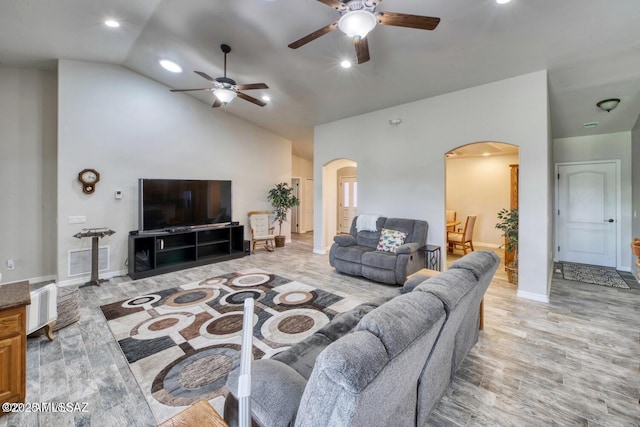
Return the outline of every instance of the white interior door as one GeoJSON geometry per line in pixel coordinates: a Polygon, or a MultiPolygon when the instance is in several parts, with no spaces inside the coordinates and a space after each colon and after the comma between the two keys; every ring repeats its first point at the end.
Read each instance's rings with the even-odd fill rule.
{"type": "Polygon", "coordinates": [[[304,200],[304,232],[313,231],[314,204],[313,201],[314,198],[313,193],[313,189],[314,183],[312,178],[306,178],[304,182],[304,190],[303,194],[304,200]]]}
{"type": "Polygon", "coordinates": [[[338,232],[345,233],[349,233],[350,228],[357,211],[357,177],[340,177],[340,191],[338,227],[338,232]]]}
{"type": "Polygon", "coordinates": [[[617,246],[617,164],[612,162],[583,164],[559,165],[557,183],[558,198],[557,225],[557,241],[556,252],[558,260],[563,261],[597,265],[615,267],[617,246]]]}

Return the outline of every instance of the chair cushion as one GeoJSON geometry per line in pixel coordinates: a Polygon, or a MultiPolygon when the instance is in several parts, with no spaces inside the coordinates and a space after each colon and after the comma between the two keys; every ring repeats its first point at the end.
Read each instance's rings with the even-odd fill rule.
{"type": "Polygon", "coordinates": [[[268,212],[263,214],[253,214],[249,216],[250,227],[253,232],[254,236],[259,236],[257,235],[264,236],[269,235],[269,226],[270,224],[268,212]]]}
{"type": "Polygon", "coordinates": [[[27,323],[27,335],[57,319],[57,286],[54,282],[37,289],[30,291],[31,304],[27,305],[26,311],[27,323]]]}
{"type": "Polygon", "coordinates": [[[450,232],[447,235],[447,240],[449,241],[458,242],[462,242],[463,240],[463,235],[462,233],[450,232]]]}
{"type": "Polygon", "coordinates": [[[256,240],[261,240],[274,239],[275,236],[271,234],[267,235],[257,235],[253,236],[253,239],[256,240]]]}
{"type": "Polygon", "coordinates": [[[405,243],[404,242],[408,234],[408,233],[396,230],[384,228],[381,231],[379,241],[377,247],[377,251],[391,252],[395,253],[398,247],[405,243]]]}

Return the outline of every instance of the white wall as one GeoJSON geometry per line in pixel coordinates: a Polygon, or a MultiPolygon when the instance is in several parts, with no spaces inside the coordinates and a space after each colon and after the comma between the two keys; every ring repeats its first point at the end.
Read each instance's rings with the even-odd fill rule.
{"type": "MultiPolygon", "coordinates": [[[[90,239],[77,240],[71,236],[83,228],[108,227],[116,231],[115,235],[102,239],[101,244],[111,246],[110,272],[102,276],[117,275],[126,269],[128,231],[138,228],[137,182],[139,178],[218,179],[232,180],[233,219],[247,225],[247,211],[271,208],[265,196],[274,184],[291,180],[291,145],[289,141],[228,114],[222,109],[214,110],[205,104],[184,94],[170,93],[167,87],[120,66],[67,60],[61,60],[59,65],[58,194],[58,247],[57,268],[59,281],[78,281],[67,276],[68,250],[90,247],[90,239]],[[93,195],[84,194],[77,179],[78,172],[85,168],[95,168],[102,176],[93,195]],[[70,215],[83,215],[88,218],[86,224],[67,224],[70,215]],[[123,200],[114,200],[115,189],[124,191],[123,200]]],[[[283,225],[283,230],[289,236],[289,227],[283,225]]]]}
{"type": "Polygon", "coordinates": [[[57,124],[56,105],[57,101],[56,72],[42,70],[0,67],[0,184],[0,272],[4,283],[22,280],[38,281],[55,278],[56,226],[56,130],[57,124]],[[7,270],[7,259],[14,259],[15,270],[7,270]]]}
{"type": "Polygon", "coordinates": [[[607,160],[620,160],[621,189],[620,187],[621,201],[620,223],[621,235],[618,244],[620,257],[617,261],[617,268],[630,271],[632,260],[630,245],[632,239],[632,194],[631,183],[632,165],[631,161],[632,155],[631,132],[621,132],[617,133],[593,135],[589,136],[555,139],[553,145],[554,163],[577,162],[607,160]]]}
{"type": "Polygon", "coordinates": [[[446,159],[446,209],[457,211],[457,219],[461,221],[460,227],[464,226],[466,215],[477,214],[473,237],[474,245],[496,247],[503,244],[502,232],[494,227],[497,222],[497,212],[504,208],[509,209],[510,205],[510,164],[519,164],[519,155],[495,155],[484,157],[450,158],[446,159]]]}
{"type": "Polygon", "coordinates": [[[451,149],[473,142],[492,141],[509,143],[520,147],[520,252],[518,296],[547,301],[552,264],[551,243],[548,232],[551,224],[552,195],[549,191],[550,149],[547,82],[546,70],[522,76],[382,110],[317,126],[314,137],[315,215],[314,252],[326,251],[331,241],[325,230],[331,230],[331,222],[325,220],[328,212],[334,213],[336,208],[323,206],[323,186],[331,182],[322,180],[326,165],[334,159],[347,158],[357,162],[359,185],[359,212],[378,212],[386,216],[425,219],[430,223],[428,243],[444,246],[445,177],[444,166],[445,153],[451,149]],[[391,117],[400,117],[403,121],[400,126],[392,127],[387,123],[391,117]]]}

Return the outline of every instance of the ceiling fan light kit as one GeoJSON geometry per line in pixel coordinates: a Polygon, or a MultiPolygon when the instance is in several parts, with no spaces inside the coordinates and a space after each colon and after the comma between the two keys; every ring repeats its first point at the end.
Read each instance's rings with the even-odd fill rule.
{"type": "Polygon", "coordinates": [[[338,28],[345,34],[350,37],[358,37],[363,38],[377,25],[377,20],[373,13],[366,10],[353,10],[343,15],[338,22],[338,28]]]}
{"type": "Polygon", "coordinates": [[[339,20],[317,30],[288,45],[290,49],[296,49],[338,28],[347,35],[353,38],[357,57],[359,65],[370,60],[368,42],[366,36],[377,24],[425,30],[435,30],[441,18],[390,12],[376,11],[379,1],[373,0],[317,0],[320,2],[335,9],[340,15],[339,20]]]}
{"type": "Polygon", "coordinates": [[[237,97],[237,93],[229,89],[221,88],[222,89],[217,89],[213,92],[216,97],[224,104],[226,104],[230,102],[237,97]]]}
{"type": "Polygon", "coordinates": [[[596,104],[599,108],[605,111],[609,112],[616,108],[618,106],[621,101],[619,98],[613,98],[609,99],[603,100],[596,104]]]}
{"type": "Polygon", "coordinates": [[[211,107],[215,108],[226,105],[237,97],[243,99],[261,107],[263,107],[267,104],[263,101],[245,94],[240,90],[269,89],[265,83],[238,84],[232,79],[227,77],[227,55],[231,50],[230,46],[223,43],[220,47],[224,55],[224,77],[219,77],[214,79],[207,74],[201,71],[193,71],[197,74],[210,82],[213,86],[204,88],[190,89],[171,89],[170,92],[206,91],[213,91],[214,97],[214,101],[211,107]]]}

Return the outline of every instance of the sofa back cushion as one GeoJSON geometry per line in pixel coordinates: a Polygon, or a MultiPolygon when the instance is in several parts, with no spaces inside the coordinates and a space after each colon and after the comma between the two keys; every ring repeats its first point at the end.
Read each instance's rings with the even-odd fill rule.
{"type": "Polygon", "coordinates": [[[394,218],[387,218],[384,224],[384,228],[395,230],[407,233],[404,243],[417,243],[421,246],[426,244],[428,225],[426,221],[412,219],[394,218]]]}
{"type": "Polygon", "coordinates": [[[408,294],[395,298],[364,316],[353,333],[338,340],[329,346],[319,355],[302,397],[296,420],[296,426],[343,425],[358,426],[381,425],[414,426],[416,420],[417,382],[430,351],[438,336],[446,317],[442,302],[432,295],[423,293],[414,295],[408,294]]]}
{"type": "Polygon", "coordinates": [[[376,223],[377,231],[363,231],[357,232],[356,226],[357,220],[357,216],[353,219],[350,231],[351,235],[356,238],[356,244],[358,245],[376,249],[380,238],[381,229],[382,229],[387,219],[386,217],[379,217],[376,223]]]}

